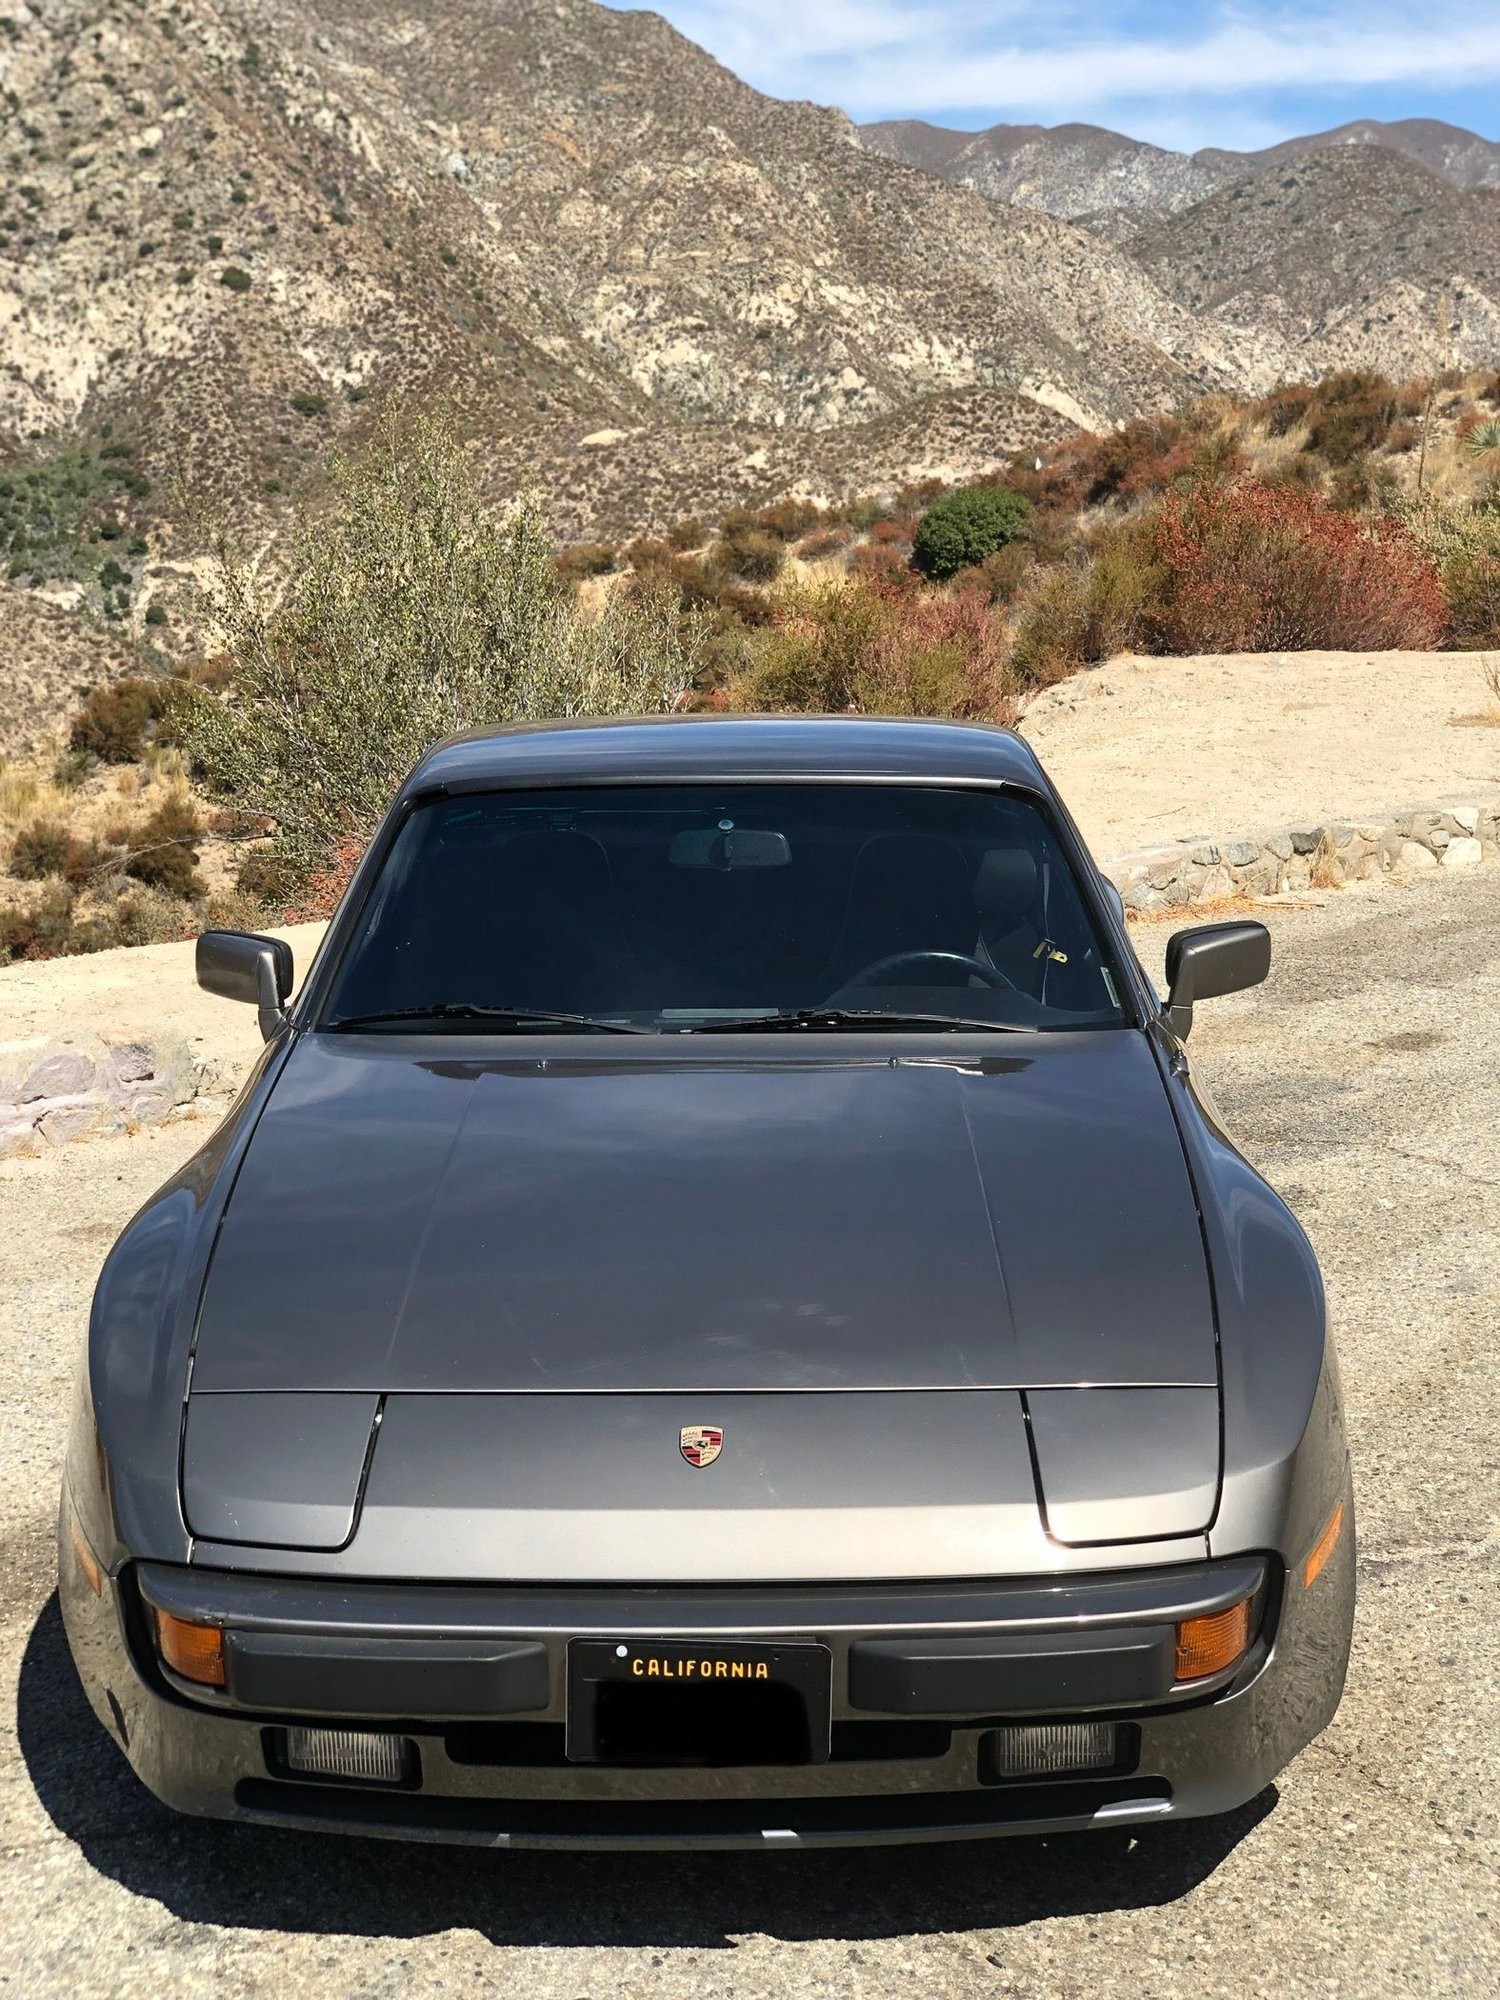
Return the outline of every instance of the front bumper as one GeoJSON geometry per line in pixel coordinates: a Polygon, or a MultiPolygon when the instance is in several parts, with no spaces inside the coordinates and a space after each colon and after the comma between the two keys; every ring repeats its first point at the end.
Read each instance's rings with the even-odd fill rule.
{"type": "Polygon", "coordinates": [[[717,1590],[516,1590],[348,1585],[135,1565],[93,1590],[68,1533],[61,1537],[61,1597],[70,1643],[93,1708],[152,1792],[180,1811],[249,1821],[501,1846],[771,1846],[931,1840],[1138,1823],[1224,1812],[1254,1797],[1332,1717],[1342,1688],[1353,1615],[1353,1511],[1346,1511],[1344,1535],[1312,1588],[1268,1558],[1005,1584],[717,1590]],[[578,1635],[818,1638],[833,1652],[833,1757],[817,1765],[673,1769],[568,1764],[563,1753],[566,1644],[578,1635]],[[1249,1578],[1256,1592],[1257,1637],[1241,1666],[1195,1690],[1149,1690],[1140,1635],[1242,1591],[1249,1578]],[[415,1779],[403,1789],[291,1778],[277,1752],[283,1726],[299,1722],[399,1729],[416,1747],[415,1779]],[[1084,1717],[1117,1721],[1117,1763],[1101,1775],[995,1782],[985,1742],[999,1724],[1084,1717]],[[149,1602],[185,1617],[213,1617],[246,1639],[256,1706],[185,1691],[161,1672],[148,1636],[149,1602]],[[474,1656],[522,1661],[520,1676],[490,1675],[490,1687],[511,1687],[482,1712],[456,1664],[474,1656]],[[975,1641],[1006,1701],[972,1710],[975,1641]],[[424,1663],[444,1663],[442,1714],[414,1699],[424,1663]],[[944,1682],[943,1658],[958,1638],[965,1671],[944,1682]]]}

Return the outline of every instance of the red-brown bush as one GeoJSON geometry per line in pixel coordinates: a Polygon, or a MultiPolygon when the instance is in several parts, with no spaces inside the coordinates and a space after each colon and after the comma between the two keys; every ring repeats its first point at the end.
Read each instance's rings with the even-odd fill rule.
{"type": "Polygon", "coordinates": [[[915,587],[916,579],[910,568],[907,556],[899,545],[872,540],[855,547],[846,566],[851,574],[872,581],[877,580],[898,586],[904,581],[915,587]]]}
{"type": "Polygon", "coordinates": [[[1162,597],[1151,616],[1160,649],[1184,653],[1334,648],[1356,650],[1434,647],[1442,635],[1447,616],[1438,572],[1404,528],[1389,519],[1360,520],[1295,487],[1248,482],[1228,487],[1206,487],[1167,495],[1152,526],[1151,552],[1162,571],[1162,597]]]}

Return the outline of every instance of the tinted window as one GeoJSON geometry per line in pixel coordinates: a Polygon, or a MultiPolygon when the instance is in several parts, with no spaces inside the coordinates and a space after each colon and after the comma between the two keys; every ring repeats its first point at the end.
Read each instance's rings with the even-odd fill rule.
{"type": "Polygon", "coordinates": [[[831,782],[826,784],[705,784],[500,793],[439,800],[416,808],[395,842],[326,1009],[324,1023],[418,1009],[461,1006],[570,1013],[661,1032],[820,1008],[927,1013],[1027,1028],[1118,1023],[1116,989],[1072,875],[1042,815],[1026,801],[1000,792],[831,782]]]}

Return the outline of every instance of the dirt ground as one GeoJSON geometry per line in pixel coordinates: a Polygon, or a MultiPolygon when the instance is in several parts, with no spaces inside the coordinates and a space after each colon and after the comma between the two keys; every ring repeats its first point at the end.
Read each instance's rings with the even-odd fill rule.
{"type": "MultiPolygon", "coordinates": [[[[0,1995],[36,2000],[147,2000],[210,1992],[216,2000],[438,2000],[506,1994],[537,2000],[1235,2000],[1291,1994],[1336,2000],[1491,1999],[1500,1988],[1496,1604],[1500,1604],[1493,1334],[1500,1303],[1492,1214],[1500,1167],[1500,1087],[1491,1050],[1500,932],[1492,871],[1474,871],[1269,911],[1276,951],[1267,985],[1202,1007],[1189,1052],[1250,1156],[1296,1207],[1322,1257],[1343,1366],[1359,1512],[1359,1605],[1349,1687],[1334,1725],[1257,1799],[1223,1819],[1114,1835],[808,1855],[509,1855],[369,1843],[176,1819],[149,1797],[86,1708],[62,1640],[54,1590],[53,1520],[69,1378],[99,1260],[128,1215],[212,1129],[205,1119],[0,1163],[0,1995]]],[[[1142,926],[1141,952],[1154,965],[1171,923],[1142,926]]]]}
{"type": "Polygon", "coordinates": [[[1493,713],[1483,654],[1311,653],[1120,659],[1071,678],[1037,697],[1020,726],[1056,781],[1097,858],[1104,860],[1187,839],[1225,839],[1302,824],[1358,821],[1425,805],[1473,803],[1500,795],[1500,713],[1493,713]]]}

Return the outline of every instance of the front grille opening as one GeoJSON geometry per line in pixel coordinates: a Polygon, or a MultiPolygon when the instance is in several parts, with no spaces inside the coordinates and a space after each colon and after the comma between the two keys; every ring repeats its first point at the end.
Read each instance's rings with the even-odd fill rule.
{"type": "Polygon", "coordinates": [[[1059,1823],[1119,1822],[1136,1806],[1152,1817],[1169,1804],[1173,1792],[1165,1780],[1127,1778],[951,1793],[908,1793],[845,1798],[656,1801],[479,1799],[292,1784],[265,1779],[242,1779],[235,1788],[235,1802],[248,1812],[293,1817],[304,1822],[370,1826],[460,1839],[554,1842],[616,1840],[666,1843],[715,1837],[753,1842],[763,1835],[833,1841],[914,1833],[966,1835],[1059,1823]]]}
{"type": "Polygon", "coordinates": [[[929,1761],[947,1756],[952,1746],[952,1727],[945,1722],[890,1720],[837,1722],[833,1723],[831,1759],[836,1762],[885,1761],[929,1761]]]}
{"type": "Polygon", "coordinates": [[[456,1765],[486,1767],[561,1767],[566,1763],[565,1748],[566,1731],[563,1723],[529,1722],[503,1722],[458,1725],[449,1728],[444,1735],[444,1749],[449,1760],[456,1765]]]}

